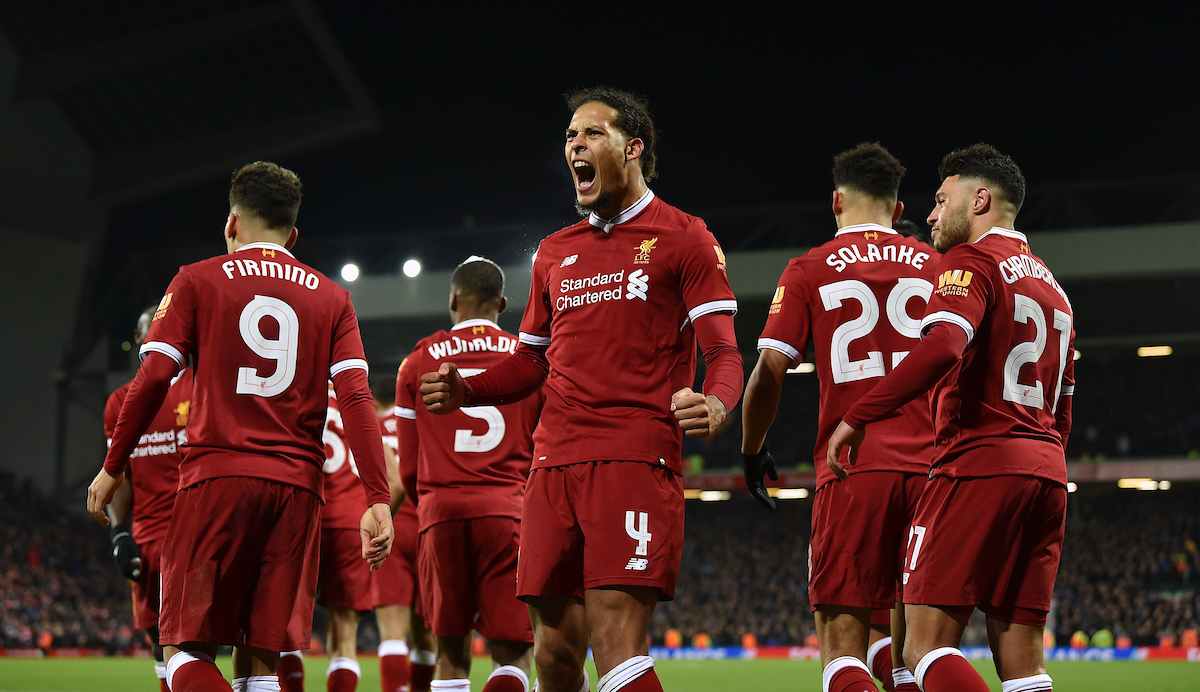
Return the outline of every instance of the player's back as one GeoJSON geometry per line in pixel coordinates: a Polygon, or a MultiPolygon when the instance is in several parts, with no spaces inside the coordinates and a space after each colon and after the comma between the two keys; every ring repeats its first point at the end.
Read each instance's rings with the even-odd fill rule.
{"type": "MultiPolygon", "coordinates": [[[[135,541],[141,544],[158,540],[165,536],[178,487],[181,446],[187,441],[186,431],[192,394],[192,371],[185,368],[173,381],[162,406],[141,437],[130,458],[129,472],[134,496],[132,534],[135,541]]],[[[121,386],[110,395],[104,411],[105,436],[111,444],[121,407],[133,381],[121,386]]]]}
{"type": "Polygon", "coordinates": [[[348,292],[298,260],[279,245],[253,242],[232,253],[182,267],[159,308],[143,351],[160,350],[179,360],[179,355],[194,355],[195,381],[188,440],[181,469],[183,487],[214,477],[245,476],[281,481],[321,493],[324,452],[321,438],[326,416],[327,382],[342,369],[366,366],[348,292]]]}
{"type": "Polygon", "coordinates": [[[968,334],[969,344],[962,359],[934,390],[938,453],[934,465],[951,476],[1034,475],[1067,483],[1062,438],[1055,426],[1059,397],[1073,395],[1073,316],[1069,300],[1045,264],[1031,252],[1024,234],[995,227],[974,243],[957,246],[944,255],[935,296],[923,324],[945,321],[960,325],[968,334]]]}
{"type": "MultiPolygon", "coordinates": [[[[814,459],[820,485],[835,478],[824,462],[828,439],[850,406],[895,368],[920,339],[920,319],[934,286],[938,256],[930,247],[876,224],[860,224],[843,228],[833,239],[790,262],[771,305],[769,320],[793,323],[780,326],[781,333],[802,333],[793,324],[807,319],[815,348],[814,361],[820,385],[820,409],[814,459]]],[[[926,473],[932,457],[932,423],[928,402],[923,396],[875,423],[860,453],[860,463],[851,471],[894,470],[926,473]]],[[[799,361],[804,345],[791,343],[778,347],[799,361]]],[[[772,335],[771,321],[763,337],[772,335]]]]}
{"type": "MultiPolygon", "coordinates": [[[[405,411],[414,411],[420,451],[418,461],[418,512],[422,530],[442,521],[489,516],[520,516],[524,489],[531,465],[533,448],[532,436],[545,398],[540,391],[520,401],[502,406],[467,406],[447,415],[432,415],[421,405],[405,411]]],[[[486,370],[514,352],[519,339],[485,318],[459,322],[452,330],[438,332],[420,341],[401,369],[400,386],[410,388],[403,400],[420,401],[420,395],[415,391],[420,373],[437,371],[442,362],[454,362],[465,378],[486,370]]]]}

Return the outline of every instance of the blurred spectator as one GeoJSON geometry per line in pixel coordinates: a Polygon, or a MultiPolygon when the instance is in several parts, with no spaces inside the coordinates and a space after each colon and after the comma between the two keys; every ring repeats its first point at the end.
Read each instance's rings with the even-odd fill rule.
{"type": "Polygon", "coordinates": [[[134,645],[129,587],[112,564],[107,531],[82,515],[67,514],[36,491],[28,480],[18,483],[11,474],[0,472],[0,597],[5,604],[0,619],[0,647],[102,647],[114,652],[134,645]]]}

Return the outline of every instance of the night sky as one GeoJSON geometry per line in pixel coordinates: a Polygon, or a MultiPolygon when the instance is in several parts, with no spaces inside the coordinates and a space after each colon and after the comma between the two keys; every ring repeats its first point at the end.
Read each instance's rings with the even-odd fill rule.
{"type": "MultiPolygon", "coordinates": [[[[871,15],[860,5],[839,14],[807,10],[739,16],[662,14],[621,17],[629,7],[564,5],[555,14],[484,16],[457,7],[435,14],[416,14],[407,3],[350,3],[320,0],[318,5],[383,118],[380,131],[322,149],[278,161],[298,171],[307,189],[299,224],[303,238],[456,227],[469,215],[477,225],[544,220],[546,234],[575,219],[561,136],[569,119],[561,94],[574,87],[606,83],[643,94],[649,100],[660,134],[660,178],[651,185],[664,200],[695,214],[713,208],[828,200],[832,155],[863,141],[882,141],[908,168],[901,198],[913,200],[906,216],[923,221],[935,187],[937,162],[948,150],[984,140],[1015,157],[1033,188],[1046,184],[1196,173],[1197,138],[1195,108],[1186,104],[1197,85],[1195,40],[1181,22],[1132,20],[1089,13],[1027,13],[1004,22],[959,4],[956,14],[871,15]]],[[[166,243],[211,239],[216,253],[225,212],[226,175],[123,208],[114,215],[114,228],[155,217],[166,243]]]]}

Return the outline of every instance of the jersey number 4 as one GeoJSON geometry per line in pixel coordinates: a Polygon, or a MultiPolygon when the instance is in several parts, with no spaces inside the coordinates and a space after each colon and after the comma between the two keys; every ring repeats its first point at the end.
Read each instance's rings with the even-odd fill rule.
{"type": "MultiPolygon", "coordinates": [[[[506,423],[501,411],[495,406],[460,407],[459,411],[465,415],[488,422],[488,430],[481,435],[475,435],[471,429],[459,429],[455,430],[454,452],[482,453],[490,451],[501,445],[506,429],[506,423]]],[[[460,368],[459,372],[464,378],[484,372],[483,368],[460,368]]]]}
{"type": "MultiPolygon", "coordinates": [[[[840,308],[845,300],[854,300],[862,306],[862,315],[840,325],[833,333],[830,348],[831,367],[833,380],[837,384],[885,376],[883,353],[879,351],[868,351],[866,359],[850,360],[849,347],[852,341],[870,335],[879,322],[881,310],[874,293],[866,283],[856,280],[844,280],[822,286],[818,290],[827,312],[840,308]]],[[[926,304],[934,291],[931,282],[918,278],[899,278],[886,299],[886,315],[893,329],[902,336],[914,339],[920,339],[921,318],[912,318],[905,307],[910,299],[919,298],[926,304]]],[[[891,354],[891,368],[896,367],[909,351],[898,351],[891,354]]]]}

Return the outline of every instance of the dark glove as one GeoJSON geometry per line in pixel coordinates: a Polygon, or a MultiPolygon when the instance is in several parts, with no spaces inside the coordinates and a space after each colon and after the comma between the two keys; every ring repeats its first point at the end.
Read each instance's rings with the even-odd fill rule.
{"type": "Polygon", "coordinates": [[[120,572],[129,579],[135,581],[140,581],[143,575],[142,569],[142,559],[139,549],[130,532],[130,524],[118,525],[114,524],[111,533],[111,538],[114,560],[120,572]]]}
{"type": "Polygon", "coordinates": [[[773,480],[779,480],[773,458],[765,444],[756,455],[743,455],[744,467],[744,475],[747,487],[755,499],[773,512],[777,503],[768,493],[764,482],[764,475],[768,476],[773,480]]]}

